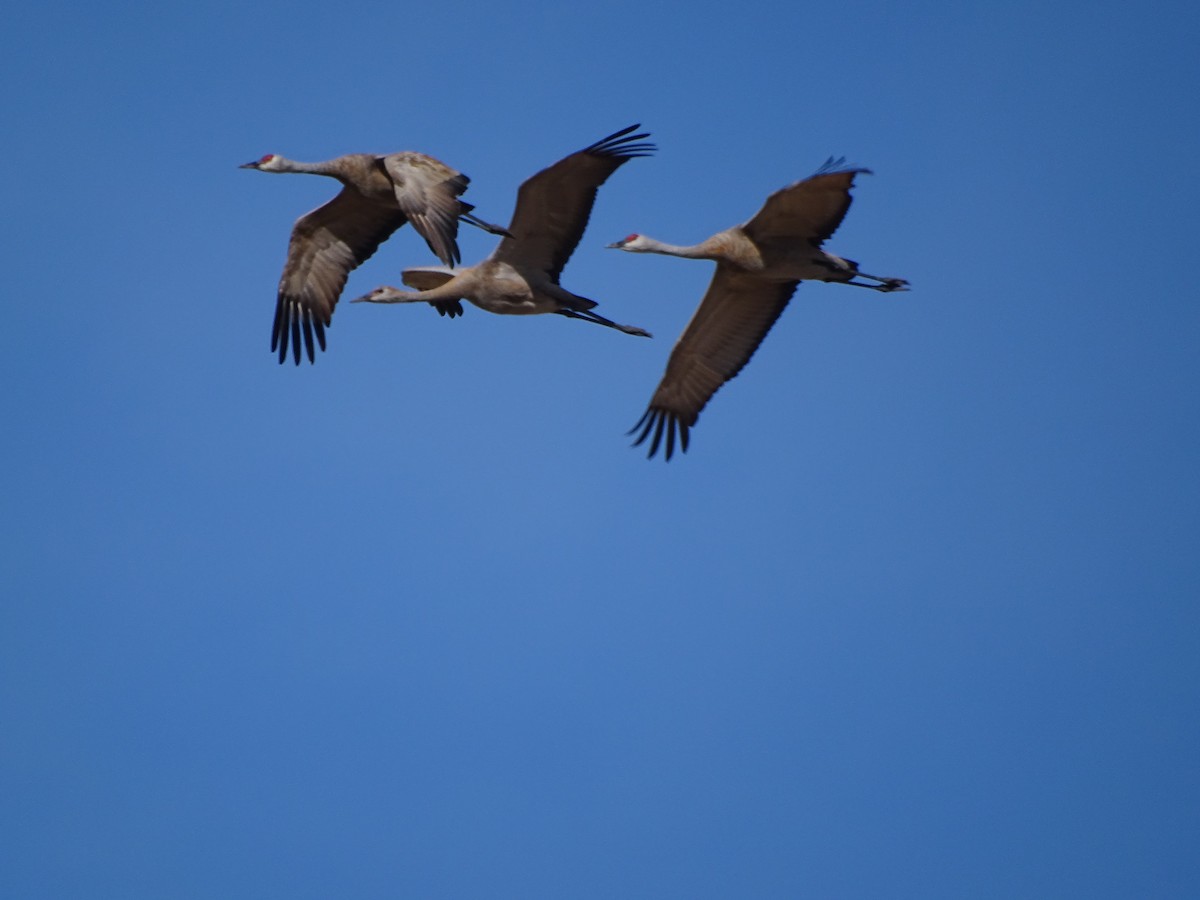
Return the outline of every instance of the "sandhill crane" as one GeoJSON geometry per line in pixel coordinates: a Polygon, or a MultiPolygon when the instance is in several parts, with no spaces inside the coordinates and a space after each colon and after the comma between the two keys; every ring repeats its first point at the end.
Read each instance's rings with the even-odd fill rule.
{"type": "Polygon", "coordinates": [[[469,178],[427,155],[410,151],[386,155],[350,154],[319,163],[301,163],[272,153],[239,167],[274,173],[305,173],[334,177],[344,186],[334,199],[298,219],[292,229],[285,266],[279,283],[270,350],[278,350],[281,365],[286,359],[290,337],[296,365],[301,364],[300,331],[310,363],[315,360],[313,334],[323,351],[326,346],[324,329],[330,325],[332,313],[350,271],[372,256],[380,244],[408,221],[447,266],[461,261],[456,239],[459,219],[498,235],[507,232],[470,214],[473,206],[457,198],[467,189],[469,178]]]}
{"type": "Polygon", "coordinates": [[[820,245],[834,233],[851,205],[850,189],[856,174],[869,174],[869,169],[844,167],[845,159],[829,159],[814,175],[771,194],[760,211],[746,223],[721,232],[694,246],[670,245],[635,233],[608,247],[637,253],[653,253],[717,261],[717,269],[704,297],[672,351],[664,375],[644,415],[628,434],[641,430],[633,446],[640,445],[654,432],[647,458],[654,456],[666,431],[665,459],[672,458],[677,431],[682,452],[688,449],[689,431],[714,393],[746,365],[788,303],[800,280],[838,282],[885,292],[907,290],[907,280],[874,276],[859,271],[857,263],[822,251],[820,245]]]}
{"type": "Polygon", "coordinates": [[[404,291],[384,285],[353,302],[391,303],[430,302],[444,315],[461,315],[463,298],[484,310],[499,314],[531,314],[552,313],[605,325],[630,334],[650,337],[642,328],[620,325],[591,311],[597,303],[567,291],[559,285],[560,275],[585,230],[599,187],[622,165],[633,158],[652,154],[655,145],[643,141],[649,134],[630,134],[640,126],[634,124],[568,156],[526,180],[520,188],[509,232],[487,259],[477,265],[454,271],[441,267],[419,267],[403,270],[402,281],[417,291],[404,291]]]}

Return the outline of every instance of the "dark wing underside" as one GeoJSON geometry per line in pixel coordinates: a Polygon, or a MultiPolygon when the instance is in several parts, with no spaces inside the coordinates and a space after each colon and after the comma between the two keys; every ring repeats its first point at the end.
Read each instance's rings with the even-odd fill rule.
{"type": "Polygon", "coordinates": [[[807,239],[817,248],[836,231],[850,207],[852,199],[850,191],[856,174],[869,174],[870,170],[862,168],[841,168],[842,160],[830,159],[815,175],[786,187],[770,195],[761,210],[742,227],[751,240],[762,243],[770,243],[774,240],[794,241],[798,239],[807,239]]]}
{"type": "Polygon", "coordinates": [[[397,209],[387,209],[368,201],[355,189],[346,187],[331,201],[297,220],[290,239],[287,259],[279,285],[271,345],[272,352],[278,350],[280,364],[285,361],[290,343],[296,364],[301,362],[301,334],[309,361],[314,362],[314,333],[321,350],[325,349],[324,329],[330,325],[332,313],[350,272],[373,254],[381,243],[406,222],[406,217],[397,209]]]}
{"type": "Polygon", "coordinates": [[[583,235],[599,188],[619,167],[632,158],[651,155],[656,148],[652,143],[642,141],[648,134],[631,134],[640,126],[632,125],[568,156],[526,180],[519,189],[516,207],[509,229],[511,236],[503,239],[492,255],[492,259],[542,269],[556,282],[583,235]]]}
{"type": "Polygon", "coordinates": [[[725,266],[719,266],[706,294],[672,351],[665,373],[646,411],[630,433],[638,432],[635,447],[650,439],[648,458],[654,456],[665,436],[665,460],[673,456],[677,435],[681,451],[686,452],[689,441],[689,430],[696,422],[700,412],[720,387],[738,374],[751,358],[787,305],[799,282],[771,282],[751,277],[725,266]]]}

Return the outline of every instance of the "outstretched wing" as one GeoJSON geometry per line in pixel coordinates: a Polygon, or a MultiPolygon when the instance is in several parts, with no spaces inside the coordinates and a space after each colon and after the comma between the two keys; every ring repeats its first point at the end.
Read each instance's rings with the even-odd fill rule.
{"type": "Polygon", "coordinates": [[[787,305],[799,282],[769,282],[720,264],[701,303],[673,349],[665,373],[645,413],[629,434],[640,431],[634,445],[640,445],[650,437],[649,458],[655,455],[665,435],[665,457],[668,461],[673,454],[677,435],[682,452],[688,449],[689,430],[696,422],[700,412],[720,387],[738,374],[751,358],[787,305]]]}
{"type": "Polygon", "coordinates": [[[457,198],[467,189],[469,178],[428,155],[414,152],[400,152],[383,157],[382,162],[393,183],[397,203],[413,227],[426,241],[436,256],[445,264],[451,266],[461,261],[461,255],[456,241],[459,216],[473,208],[457,198]]]}
{"type": "Polygon", "coordinates": [[[852,202],[850,191],[856,174],[871,174],[869,169],[844,167],[844,160],[830,158],[813,176],[790,185],[770,195],[761,210],[742,226],[747,235],[756,242],[769,243],[777,239],[792,241],[804,238],[817,248],[834,233],[844,218],[852,202]]]}
{"type": "Polygon", "coordinates": [[[656,148],[654,144],[642,141],[648,133],[631,134],[640,126],[635,124],[619,131],[561,160],[526,180],[519,189],[516,207],[509,230],[511,236],[503,239],[491,256],[496,260],[542,269],[556,282],[583,235],[594,204],[598,189],[619,167],[632,158],[651,155],[656,148]]]}
{"type": "Polygon", "coordinates": [[[334,199],[297,220],[292,231],[286,261],[279,285],[271,345],[272,351],[278,350],[280,364],[285,361],[290,341],[297,366],[301,357],[301,333],[309,362],[315,361],[314,334],[321,349],[325,349],[324,329],[330,325],[333,311],[350,271],[372,256],[380,244],[405,223],[406,217],[401,211],[382,207],[369,201],[354,188],[345,187],[334,199]]]}

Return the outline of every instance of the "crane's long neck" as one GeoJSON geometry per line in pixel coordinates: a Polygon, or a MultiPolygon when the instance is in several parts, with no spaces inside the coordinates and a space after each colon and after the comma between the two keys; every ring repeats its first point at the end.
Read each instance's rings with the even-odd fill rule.
{"type": "Polygon", "coordinates": [[[315,174],[338,177],[340,173],[336,169],[334,161],[304,162],[279,157],[274,165],[269,171],[288,173],[315,174]]]}
{"type": "Polygon", "coordinates": [[[453,277],[444,283],[435,287],[414,292],[405,292],[409,301],[424,301],[429,302],[458,300],[464,296],[461,283],[453,277]]]}
{"type": "Polygon", "coordinates": [[[406,291],[391,287],[381,288],[357,300],[365,302],[389,304],[400,303],[450,301],[462,299],[464,295],[462,289],[454,285],[454,280],[452,279],[444,284],[430,289],[417,291],[406,291]]]}
{"type": "Polygon", "coordinates": [[[693,245],[673,245],[642,235],[639,242],[639,251],[695,259],[714,259],[718,258],[709,240],[693,245]]]}

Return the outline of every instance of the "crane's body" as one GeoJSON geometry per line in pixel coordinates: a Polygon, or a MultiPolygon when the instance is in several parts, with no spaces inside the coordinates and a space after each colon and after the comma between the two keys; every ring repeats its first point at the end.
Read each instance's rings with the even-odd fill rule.
{"type": "Polygon", "coordinates": [[[743,227],[739,225],[718,233],[696,245],[672,245],[641,235],[635,235],[608,247],[633,252],[647,252],[688,258],[709,260],[738,269],[766,281],[791,281],[814,280],[849,283],[858,273],[857,264],[809,245],[780,240],[756,241],[749,237],[743,227]]]}
{"type": "Polygon", "coordinates": [[[538,269],[491,258],[476,265],[458,270],[452,270],[435,267],[408,268],[403,271],[402,280],[407,285],[418,289],[419,297],[410,292],[396,292],[409,299],[434,303],[466,300],[484,311],[505,315],[531,315],[555,312],[565,304],[572,308],[589,309],[598,304],[568,292],[538,269]]]}

